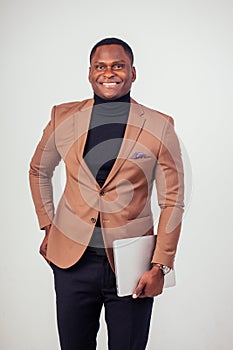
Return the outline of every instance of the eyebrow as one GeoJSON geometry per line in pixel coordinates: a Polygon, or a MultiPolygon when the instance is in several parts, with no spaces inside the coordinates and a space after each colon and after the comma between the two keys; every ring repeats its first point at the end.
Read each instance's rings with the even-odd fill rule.
{"type": "MultiPolygon", "coordinates": [[[[124,63],[127,61],[123,60],[117,60],[110,63],[113,65],[119,63],[124,63]]],[[[93,62],[93,64],[106,64],[106,62],[96,61],[97,62],[93,62]]]]}

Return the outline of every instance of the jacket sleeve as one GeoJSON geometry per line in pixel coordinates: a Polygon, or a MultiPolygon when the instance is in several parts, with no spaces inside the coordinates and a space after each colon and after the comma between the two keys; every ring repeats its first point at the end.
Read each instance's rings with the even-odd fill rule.
{"type": "Polygon", "coordinates": [[[37,147],[30,163],[29,178],[32,197],[35,207],[36,212],[38,219],[40,228],[42,229],[51,223],[54,216],[53,190],[52,185],[52,178],[54,170],[60,161],[61,157],[56,148],[55,141],[55,119],[56,107],[54,106],[51,113],[51,120],[45,128],[41,139],[37,147]]]}
{"type": "Polygon", "coordinates": [[[179,141],[174,129],[174,123],[172,118],[168,117],[163,133],[155,172],[155,178],[158,201],[160,208],[160,214],[157,232],[157,241],[152,260],[152,262],[166,265],[173,268],[175,255],[180,234],[182,217],[184,209],[184,177],[183,166],[179,141]]]}

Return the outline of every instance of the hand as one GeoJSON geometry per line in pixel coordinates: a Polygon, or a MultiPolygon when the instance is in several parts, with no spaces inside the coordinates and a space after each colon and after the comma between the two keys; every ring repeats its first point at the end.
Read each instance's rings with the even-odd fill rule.
{"type": "Polygon", "coordinates": [[[164,281],[164,275],[159,266],[154,265],[151,270],[148,271],[144,273],[140,279],[136,288],[133,293],[132,297],[135,299],[138,298],[153,297],[158,295],[162,293],[163,289],[164,281]]]}
{"type": "Polygon", "coordinates": [[[42,256],[48,261],[46,258],[47,248],[48,238],[51,225],[49,225],[45,227],[45,236],[41,244],[40,249],[39,251],[42,256]]]}

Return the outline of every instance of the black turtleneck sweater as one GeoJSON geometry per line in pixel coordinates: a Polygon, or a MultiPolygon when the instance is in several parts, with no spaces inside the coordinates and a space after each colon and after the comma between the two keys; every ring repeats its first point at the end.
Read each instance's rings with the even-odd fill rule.
{"type": "MultiPolygon", "coordinates": [[[[88,133],[83,155],[86,163],[94,175],[99,186],[102,187],[107,177],[110,172],[119,152],[124,135],[129,113],[130,105],[130,91],[129,93],[113,101],[105,100],[94,94],[94,101],[88,133]]],[[[99,215],[92,238],[89,245],[93,247],[103,247],[103,240],[100,225],[99,215]]]]}

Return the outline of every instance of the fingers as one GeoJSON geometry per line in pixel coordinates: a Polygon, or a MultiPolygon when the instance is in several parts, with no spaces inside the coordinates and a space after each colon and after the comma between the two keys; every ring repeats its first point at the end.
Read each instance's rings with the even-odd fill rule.
{"type": "Polygon", "coordinates": [[[41,245],[40,248],[39,253],[40,251],[40,253],[44,258],[46,256],[47,248],[47,244],[43,245],[41,245]]]}
{"type": "Polygon", "coordinates": [[[161,273],[154,275],[151,271],[147,271],[141,278],[136,288],[133,293],[132,297],[133,299],[150,297],[154,297],[160,295],[163,291],[164,277],[161,273]]]}
{"type": "Polygon", "coordinates": [[[155,292],[156,291],[150,292],[146,290],[148,289],[144,288],[144,290],[138,295],[133,294],[133,296],[132,296],[134,299],[139,298],[146,298],[150,297],[150,298],[158,296],[163,293],[161,292],[163,291],[159,291],[155,292]]]}
{"type": "Polygon", "coordinates": [[[46,255],[46,250],[40,249],[39,252],[42,256],[44,258],[47,260],[46,255]]]}
{"type": "Polygon", "coordinates": [[[143,280],[144,279],[141,279],[138,284],[136,288],[133,293],[132,298],[137,299],[135,298],[142,297],[143,297],[143,290],[146,284],[143,280]]]}
{"type": "Polygon", "coordinates": [[[45,258],[46,258],[47,248],[48,238],[46,237],[45,236],[44,240],[43,240],[39,250],[40,254],[45,258]]]}
{"type": "Polygon", "coordinates": [[[46,255],[47,253],[47,241],[44,245],[43,242],[41,246],[40,247],[39,253],[40,251],[40,253],[50,266],[50,261],[48,260],[46,255]]]}

